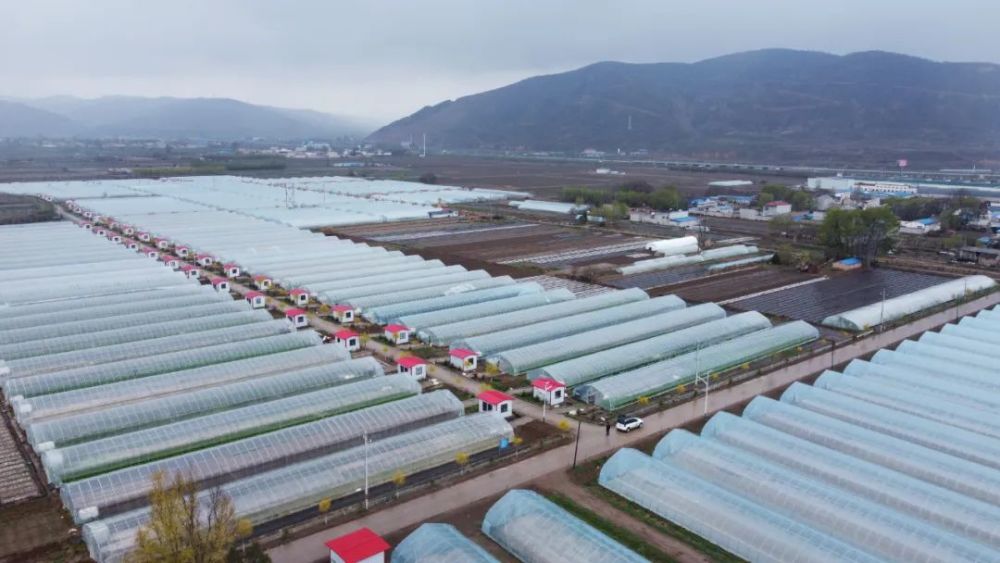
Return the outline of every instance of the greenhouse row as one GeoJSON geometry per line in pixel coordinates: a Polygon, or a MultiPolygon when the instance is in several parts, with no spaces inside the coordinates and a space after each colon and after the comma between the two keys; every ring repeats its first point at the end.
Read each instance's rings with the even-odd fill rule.
{"type": "Polygon", "coordinates": [[[973,295],[996,286],[996,282],[991,278],[981,275],[975,275],[949,281],[901,296],[827,317],[822,321],[823,325],[855,331],[868,330],[883,323],[892,322],[945,303],[973,295]]]}
{"type": "Polygon", "coordinates": [[[226,210],[299,228],[428,218],[440,202],[450,203],[527,197],[524,193],[498,190],[472,189],[388,180],[344,179],[339,177],[258,179],[232,176],[169,178],[153,182],[146,180],[120,180],[93,182],[62,182],[7,184],[0,191],[48,196],[57,199],[70,199],[102,215],[116,217],[138,213],[202,213],[214,210],[226,210]],[[290,198],[295,205],[287,206],[290,198]]]}
{"type": "MultiPolygon", "coordinates": [[[[687,308],[664,312],[621,322],[615,325],[598,328],[511,349],[506,349],[496,354],[492,360],[497,362],[504,372],[512,374],[524,373],[532,369],[627,344],[725,317],[725,311],[716,305],[709,303],[687,308]]],[[[647,303],[652,304],[662,298],[656,298],[647,303]]],[[[533,324],[523,329],[531,332],[533,324]]]]}
{"type": "MultiPolygon", "coordinates": [[[[633,319],[646,317],[661,313],[682,309],[685,305],[684,301],[672,295],[660,297],[595,310],[536,323],[521,326],[457,340],[451,343],[452,348],[460,348],[472,350],[484,356],[532,343],[561,337],[592,329],[605,327],[633,319]]],[[[588,299],[598,299],[603,296],[598,296],[588,299]]]]}
{"type": "MultiPolygon", "coordinates": [[[[759,249],[755,246],[750,246],[737,244],[707,250],[693,254],[674,254],[663,257],[637,261],[632,264],[618,268],[618,272],[624,275],[629,275],[667,269],[671,268],[741,256],[745,256],[758,253],[759,249]]],[[[693,252],[697,252],[696,248],[693,252]]]]}
{"type": "Polygon", "coordinates": [[[576,563],[582,561],[598,561],[610,563],[640,563],[646,560],[603,533],[537,493],[529,490],[515,489],[508,492],[489,509],[482,522],[482,532],[524,563],[576,563]]]}
{"type": "MultiPolygon", "coordinates": [[[[453,461],[458,453],[474,453],[497,447],[500,442],[512,438],[513,430],[502,418],[490,413],[483,413],[466,416],[410,431],[306,461],[263,472],[222,485],[220,489],[231,498],[237,517],[260,523],[313,507],[324,498],[338,498],[352,493],[363,487],[367,468],[369,486],[391,482],[396,473],[412,475],[453,461]]],[[[83,534],[92,556],[101,563],[119,562],[133,548],[137,529],[148,520],[148,509],[139,509],[84,524],[83,534]]],[[[202,503],[207,501],[208,491],[198,494],[202,503]]]]}
{"type": "Polygon", "coordinates": [[[577,387],[573,394],[581,399],[609,410],[614,410],[637,400],[641,397],[654,397],[675,389],[679,386],[693,383],[697,375],[716,374],[749,362],[804,345],[819,338],[819,332],[805,321],[794,321],[782,325],[749,333],[662,361],[600,379],[577,387]]]}
{"type": "Polygon", "coordinates": [[[406,537],[393,549],[391,563],[499,563],[499,561],[474,542],[465,537],[453,526],[446,524],[424,523],[406,537]]]}
{"type": "Polygon", "coordinates": [[[204,489],[220,481],[269,469],[292,462],[305,460],[349,448],[361,443],[364,435],[376,440],[462,416],[464,406],[449,391],[439,391],[361,409],[299,425],[230,442],[64,484],[62,488],[62,496],[75,519],[80,520],[82,510],[84,515],[99,516],[109,507],[144,501],[150,490],[153,474],[159,470],[170,476],[179,470],[204,489]]]}
{"type": "Polygon", "coordinates": [[[69,415],[29,422],[25,425],[29,442],[39,447],[43,444],[59,447],[138,430],[185,419],[288,397],[356,381],[385,375],[382,367],[373,357],[339,361],[337,356],[326,356],[303,368],[291,363],[283,369],[246,373],[247,378],[194,389],[182,389],[135,400],[131,400],[69,415]]]}
{"type": "Polygon", "coordinates": [[[348,355],[344,348],[335,346],[314,346],[290,351],[151,376],[35,397],[16,401],[14,405],[16,415],[22,424],[53,417],[105,408],[113,404],[193,390],[309,366],[345,359],[348,355]]]}
{"type": "MultiPolygon", "coordinates": [[[[794,382],[778,400],[757,396],[739,416],[724,412],[716,414],[697,436],[684,430],[672,430],[656,447],[651,457],[628,448],[615,454],[603,467],[598,481],[604,487],[748,560],[769,561],[833,559],[859,561],[994,561],[1000,544],[1000,401],[995,368],[987,371],[982,364],[997,357],[986,344],[1000,334],[1000,326],[972,328],[965,319],[899,345],[895,351],[881,350],[870,361],[854,360],[840,372],[827,370],[811,386],[794,382]],[[948,346],[927,356],[923,342],[934,342],[942,335],[949,335],[948,346]]],[[[995,310],[978,313],[975,320],[994,318],[995,310]]]]}
{"type": "Polygon", "coordinates": [[[549,377],[572,387],[610,375],[666,359],[694,350],[700,346],[707,347],[726,340],[772,327],[767,318],[757,312],[746,312],[639,341],[557,362],[528,372],[529,378],[549,377]]]}

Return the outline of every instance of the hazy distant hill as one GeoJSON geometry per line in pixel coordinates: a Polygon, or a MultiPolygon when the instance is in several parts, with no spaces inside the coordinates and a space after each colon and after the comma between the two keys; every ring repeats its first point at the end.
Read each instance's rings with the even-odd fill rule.
{"type": "Polygon", "coordinates": [[[0,100],[0,137],[9,136],[13,137],[42,135],[53,136],[64,135],[72,132],[75,126],[71,120],[63,116],[17,102],[0,100]]]}
{"type": "Polygon", "coordinates": [[[953,149],[967,147],[983,150],[1000,146],[1000,65],[973,63],[940,63],[886,52],[863,52],[844,56],[791,50],[764,50],[730,55],[694,63],[633,64],[606,62],[559,74],[534,77],[497,89],[428,107],[372,133],[369,140],[394,143],[427,134],[429,145],[451,148],[510,148],[576,150],[591,147],[608,150],[648,148],[683,152],[711,152],[746,153],[766,147],[825,149],[892,148],[953,149]]]}
{"type": "Polygon", "coordinates": [[[9,122],[0,113],[0,136],[73,135],[92,137],[198,138],[229,140],[257,137],[276,139],[328,138],[346,135],[362,135],[368,131],[364,125],[348,118],[307,110],[297,110],[256,105],[226,98],[177,98],[105,97],[92,99],[59,96],[6,103],[18,106],[6,112],[18,114],[17,119],[9,122]]]}

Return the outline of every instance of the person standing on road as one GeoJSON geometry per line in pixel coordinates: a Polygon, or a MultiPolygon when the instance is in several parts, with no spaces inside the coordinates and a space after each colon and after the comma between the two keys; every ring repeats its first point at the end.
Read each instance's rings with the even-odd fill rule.
{"type": "Polygon", "coordinates": [[[606,425],[605,423],[606,429],[606,437],[609,437],[610,435],[611,424],[610,421],[606,421],[606,425]]]}

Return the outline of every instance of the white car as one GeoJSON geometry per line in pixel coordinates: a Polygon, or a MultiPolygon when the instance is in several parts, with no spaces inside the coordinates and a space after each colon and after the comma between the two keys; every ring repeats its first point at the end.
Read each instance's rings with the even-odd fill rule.
{"type": "Polygon", "coordinates": [[[644,421],[640,418],[631,416],[626,417],[624,416],[617,419],[616,428],[619,432],[623,432],[627,433],[642,427],[644,421]]]}

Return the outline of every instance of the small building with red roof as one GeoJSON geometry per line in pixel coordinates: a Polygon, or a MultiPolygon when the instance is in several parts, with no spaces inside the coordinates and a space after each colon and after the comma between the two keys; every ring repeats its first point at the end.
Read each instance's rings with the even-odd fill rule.
{"type": "Polygon", "coordinates": [[[342,305],[338,304],[331,307],[331,312],[335,320],[339,323],[344,324],[348,324],[353,322],[355,318],[355,308],[349,305],[342,305]]]}
{"type": "Polygon", "coordinates": [[[476,396],[479,402],[479,412],[494,412],[498,413],[505,418],[511,418],[513,415],[513,397],[507,394],[497,390],[488,390],[480,393],[476,396]]]}
{"type": "Polygon", "coordinates": [[[109,230],[105,227],[99,226],[95,226],[92,230],[93,230],[93,232],[99,236],[107,236],[109,230]]]}
{"type": "Polygon", "coordinates": [[[153,239],[155,246],[161,250],[168,250],[172,245],[171,241],[165,238],[157,237],[153,239]]]}
{"type": "Polygon", "coordinates": [[[135,234],[135,227],[134,227],[130,225],[123,225],[122,228],[122,233],[127,236],[131,236],[135,234]]]}
{"type": "Polygon", "coordinates": [[[561,404],[565,401],[566,385],[554,379],[546,377],[542,377],[532,380],[533,396],[551,406],[555,406],[561,404]]]}
{"type": "Polygon", "coordinates": [[[177,245],[174,250],[177,256],[183,258],[187,258],[191,253],[191,248],[185,245],[177,245]]]}
{"type": "Polygon", "coordinates": [[[414,356],[405,356],[397,359],[397,373],[407,375],[419,381],[425,379],[427,374],[427,361],[421,358],[414,356]]]}
{"type": "Polygon", "coordinates": [[[465,373],[473,372],[476,370],[478,361],[478,354],[472,350],[457,348],[449,350],[449,360],[451,365],[465,373]]]}
{"type": "Polygon", "coordinates": [[[389,544],[381,537],[368,528],[364,527],[357,530],[326,542],[326,546],[330,551],[330,563],[385,563],[385,554],[390,548],[389,544]]]}
{"type": "Polygon", "coordinates": [[[384,337],[391,342],[397,345],[406,343],[410,341],[410,336],[411,332],[409,328],[400,324],[387,324],[384,329],[384,337]]]}
{"type": "Polygon", "coordinates": [[[300,288],[296,288],[289,291],[288,293],[289,297],[294,304],[300,306],[304,306],[308,304],[310,300],[310,295],[308,291],[300,288]]]}
{"type": "Polygon", "coordinates": [[[161,255],[160,259],[165,265],[174,270],[178,270],[180,268],[181,264],[180,260],[176,257],[171,255],[161,255]]]}
{"type": "Polygon", "coordinates": [[[270,277],[262,274],[257,275],[253,276],[253,281],[254,285],[258,290],[263,291],[267,291],[272,287],[273,283],[270,277]]]}
{"type": "Polygon", "coordinates": [[[141,251],[147,256],[154,259],[158,259],[160,254],[159,250],[153,247],[147,247],[142,247],[141,251]]]}
{"type": "Polygon", "coordinates": [[[123,243],[125,244],[128,249],[132,250],[137,251],[141,246],[139,242],[133,239],[124,239],[123,243]]]}
{"type": "Polygon", "coordinates": [[[203,267],[208,267],[214,264],[215,260],[214,257],[209,254],[205,253],[198,254],[196,259],[197,263],[203,267]]]}
{"type": "Polygon", "coordinates": [[[285,310],[285,317],[292,323],[294,327],[299,328],[307,327],[309,323],[306,310],[297,308],[290,308],[285,310]]]}
{"type": "Polygon", "coordinates": [[[83,228],[86,228],[84,229],[93,231],[93,224],[89,223],[83,223],[83,228]]]}
{"type": "Polygon", "coordinates": [[[360,335],[355,331],[347,329],[343,329],[334,333],[334,341],[338,344],[346,348],[349,352],[358,351],[361,347],[360,335]]]}
{"type": "Polygon", "coordinates": [[[255,291],[247,291],[244,296],[246,300],[250,305],[254,309],[260,309],[266,307],[266,297],[263,293],[255,291]]]}
{"type": "Polygon", "coordinates": [[[791,213],[792,207],[790,203],[780,200],[768,202],[764,206],[763,215],[766,217],[774,217],[791,213]]]}
{"type": "Polygon", "coordinates": [[[190,264],[183,264],[180,269],[189,279],[196,279],[200,276],[201,272],[197,266],[190,264]]]}
{"type": "Polygon", "coordinates": [[[109,240],[115,243],[121,243],[123,239],[122,235],[119,234],[111,231],[109,231],[106,235],[109,240]]]}
{"type": "Polygon", "coordinates": [[[241,272],[239,265],[233,262],[228,263],[224,264],[224,272],[227,277],[234,278],[240,276],[241,272]]]}
{"type": "Polygon", "coordinates": [[[211,279],[211,283],[213,287],[216,291],[223,292],[228,292],[230,288],[229,282],[227,278],[216,276],[211,279]]]}
{"type": "Polygon", "coordinates": [[[137,237],[140,241],[145,242],[151,242],[152,238],[152,236],[147,232],[138,232],[137,237]]]}

